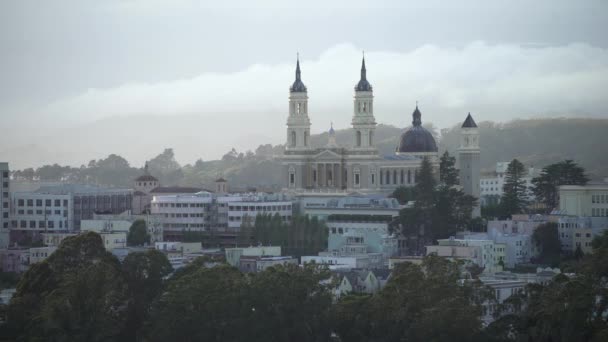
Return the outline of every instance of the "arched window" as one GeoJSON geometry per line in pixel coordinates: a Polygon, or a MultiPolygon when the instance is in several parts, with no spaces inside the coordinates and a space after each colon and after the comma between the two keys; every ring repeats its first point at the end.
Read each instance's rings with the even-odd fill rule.
{"type": "Polygon", "coordinates": [[[360,147],[361,145],[361,131],[357,131],[356,136],[356,146],[360,147]]]}
{"type": "Polygon", "coordinates": [[[296,133],[295,131],[291,131],[291,146],[294,147],[296,146],[296,133]]]}
{"type": "Polygon", "coordinates": [[[368,103],[364,102],[363,103],[363,112],[366,112],[367,111],[367,107],[366,104],[368,103]]]}
{"type": "Polygon", "coordinates": [[[295,170],[292,166],[291,168],[290,166],[288,174],[289,180],[289,186],[291,187],[295,187],[295,170]]]}

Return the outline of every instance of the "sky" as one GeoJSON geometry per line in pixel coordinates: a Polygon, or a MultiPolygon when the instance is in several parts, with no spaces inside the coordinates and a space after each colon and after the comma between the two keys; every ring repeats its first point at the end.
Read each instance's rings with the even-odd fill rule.
{"type": "Polygon", "coordinates": [[[232,147],[244,151],[265,143],[280,144],[285,139],[288,87],[293,82],[296,53],[300,54],[303,81],[307,85],[313,133],[325,132],[333,121],[335,128],[349,128],[352,112],[353,86],[358,82],[362,52],[365,51],[368,78],[374,87],[376,120],[380,123],[408,127],[417,100],[425,121],[439,128],[452,127],[471,112],[477,121],[505,122],[519,118],[550,117],[608,117],[608,1],[522,0],[471,1],[226,1],[154,0],[56,1],[4,0],[0,2],[0,160],[8,160],[14,169],[56,162],[77,166],[116,152],[136,166],[171,146],[182,164],[219,158],[232,147]]]}

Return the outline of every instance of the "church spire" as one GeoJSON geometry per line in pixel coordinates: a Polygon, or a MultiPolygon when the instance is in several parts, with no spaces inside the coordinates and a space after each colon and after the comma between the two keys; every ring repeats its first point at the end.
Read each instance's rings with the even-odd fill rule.
{"type": "Polygon", "coordinates": [[[290,92],[306,92],[307,90],[306,86],[305,86],[301,80],[301,73],[299,59],[299,52],[297,55],[297,61],[295,75],[295,80],[291,87],[290,88],[290,92]]]}
{"type": "Polygon", "coordinates": [[[365,57],[363,53],[363,55],[361,69],[361,71],[360,80],[355,88],[355,91],[372,91],[372,87],[368,80],[367,81],[366,72],[365,57]]]}

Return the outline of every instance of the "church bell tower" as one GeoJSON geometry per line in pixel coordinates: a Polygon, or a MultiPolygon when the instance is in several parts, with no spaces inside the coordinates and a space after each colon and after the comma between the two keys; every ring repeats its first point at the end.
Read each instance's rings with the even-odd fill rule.
{"type": "Polygon", "coordinates": [[[470,113],[469,113],[461,127],[460,145],[458,151],[459,170],[460,182],[464,193],[474,196],[478,201],[477,206],[473,208],[472,217],[480,217],[480,206],[479,202],[480,192],[480,158],[479,135],[478,128],[470,113]]]}
{"type": "Polygon", "coordinates": [[[299,60],[299,56],[298,56],[295,75],[295,80],[290,88],[289,103],[289,114],[287,122],[287,133],[286,150],[307,150],[311,148],[310,139],[310,129],[311,123],[308,114],[308,102],[307,89],[301,79],[301,73],[299,60]]]}
{"type": "Polygon", "coordinates": [[[373,89],[366,76],[365,58],[363,57],[362,61],[360,81],[358,83],[355,87],[354,104],[354,112],[352,120],[353,134],[353,148],[360,150],[371,150],[375,149],[374,135],[376,124],[373,112],[373,89]]]}

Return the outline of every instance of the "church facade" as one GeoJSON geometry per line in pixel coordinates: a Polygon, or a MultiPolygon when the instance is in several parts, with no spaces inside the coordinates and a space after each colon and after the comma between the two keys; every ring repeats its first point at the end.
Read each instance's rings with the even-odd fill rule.
{"type": "Polygon", "coordinates": [[[285,151],[282,160],[285,183],[285,190],[297,193],[388,193],[401,186],[413,186],[416,182],[416,175],[423,157],[427,157],[438,171],[438,149],[432,134],[422,127],[421,113],[417,106],[412,115],[412,127],[402,134],[394,154],[385,156],[380,155],[375,145],[375,135],[376,121],[374,113],[373,88],[367,79],[365,59],[362,60],[360,81],[355,86],[352,121],[352,138],[349,146],[340,146],[336,144],[335,133],[332,126],[329,132],[329,141],[326,147],[312,148],[310,140],[310,132],[311,122],[308,110],[308,102],[307,89],[302,80],[299,59],[297,63],[295,80],[290,88],[289,101],[289,115],[287,121],[287,139],[285,151]]]}

